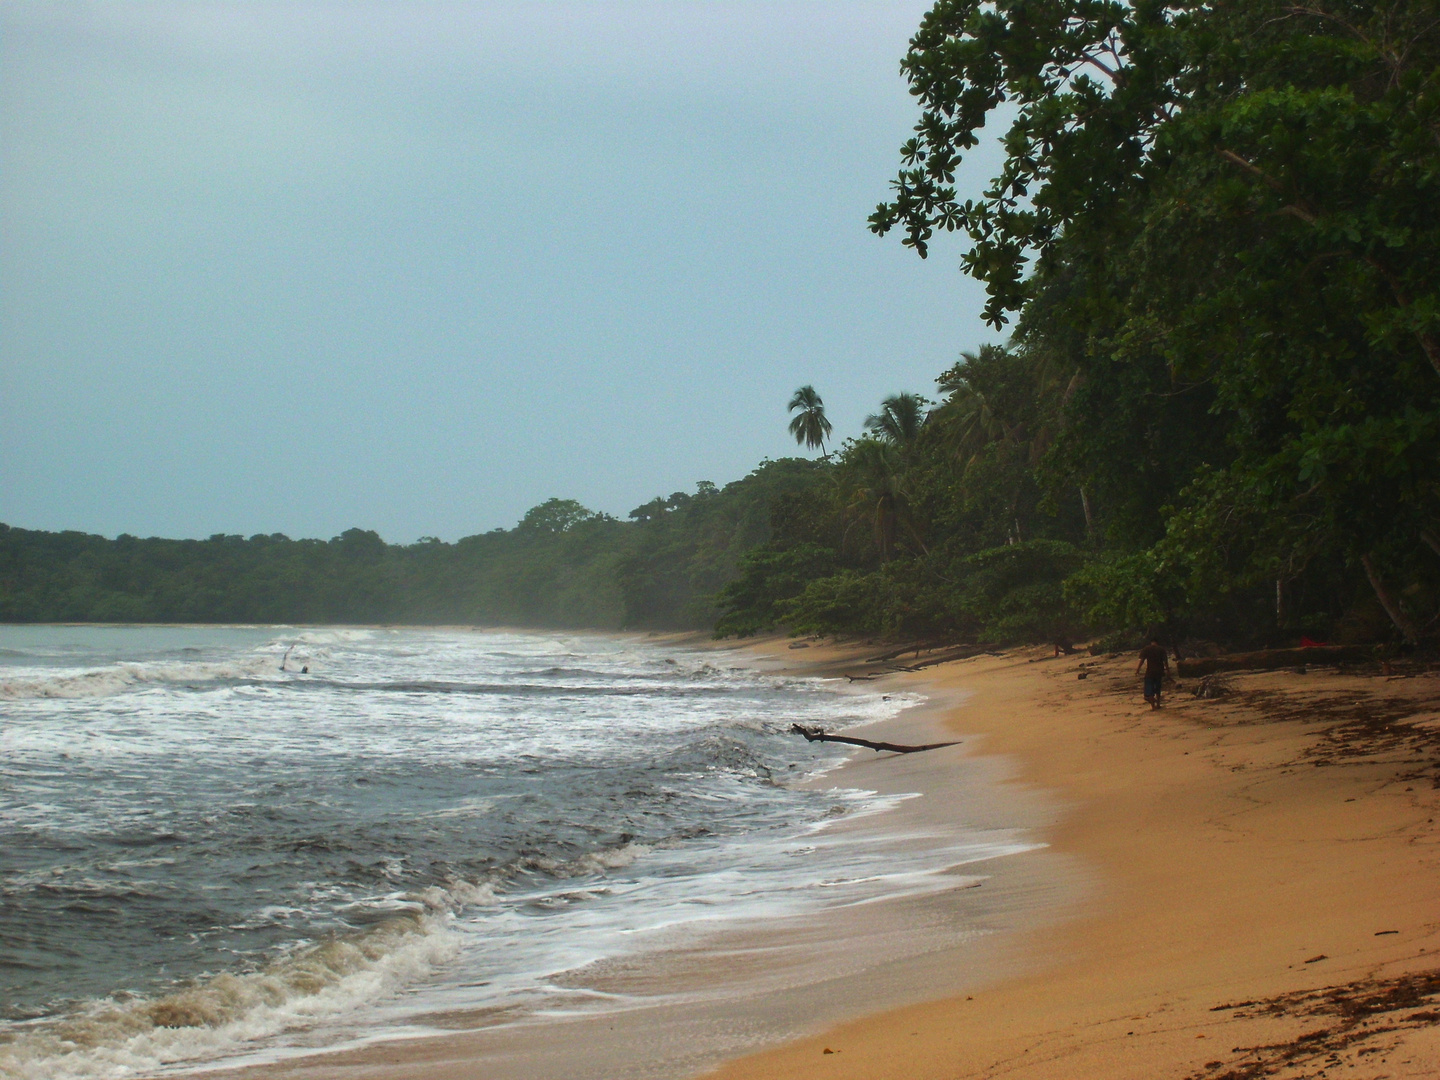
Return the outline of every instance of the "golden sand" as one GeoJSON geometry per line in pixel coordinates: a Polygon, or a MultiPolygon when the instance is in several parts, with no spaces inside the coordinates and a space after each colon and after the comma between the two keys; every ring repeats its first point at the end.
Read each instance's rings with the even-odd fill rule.
{"type": "Polygon", "coordinates": [[[716,1080],[780,1077],[870,1080],[987,1077],[1027,1078],[1292,1077],[1440,1077],[1440,841],[1434,821],[1440,804],[1440,678],[1285,673],[1239,676],[1229,696],[1207,701],[1172,691],[1165,709],[1150,711],[1139,698],[1133,659],[1046,658],[1033,652],[941,667],[938,684],[964,684],[977,696],[952,718],[958,729],[986,732],[983,751],[1013,755],[1023,764],[1015,781],[1059,792],[1075,808],[1052,832],[1050,842],[1098,869],[1103,887],[1081,919],[1032,935],[1020,946],[1036,970],[981,992],[868,1017],[719,1069],[716,1080]]]}

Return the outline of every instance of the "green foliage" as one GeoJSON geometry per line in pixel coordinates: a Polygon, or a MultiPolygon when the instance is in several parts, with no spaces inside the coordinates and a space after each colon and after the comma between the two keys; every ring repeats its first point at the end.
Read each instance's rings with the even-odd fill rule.
{"type": "Polygon", "coordinates": [[[553,498],[528,510],[516,528],[522,532],[554,534],[566,532],[598,516],[574,500],[553,498]]]}
{"type": "Polygon", "coordinates": [[[900,393],[886,398],[881,405],[880,411],[867,417],[863,427],[877,439],[896,447],[905,448],[913,444],[927,418],[926,407],[930,402],[922,396],[909,393],[900,393]]]}
{"type": "MultiPolygon", "coordinates": [[[[1366,587],[1381,599],[1406,637],[1436,624],[1439,565],[1431,542],[1440,484],[1440,24],[1428,2],[1337,0],[1302,6],[1279,0],[1170,4],[1092,0],[939,0],[913,39],[903,67],[923,110],[888,201],[870,219],[877,234],[899,227],[922,257],[936,230],[965,235],[964,269],[987,285],[986,319],[997,326],[1019,315],[1014,351],[1045,359],[1067,383],[1052,414],[1040,379],[1031,384],[1052,439],[1029,437],[1041,454],[1038,476],[1057,509],[1064,486],[1082,492],[1103,559],[1073,586],[1094,619],[1113,625],[1166,620],[1174,627],[1267,637],[1342,622],[1366,587]],[[957,168],[1000,109],[1010,117],[1003,168],[980,197],[965,200],[954,187],[957,168]]],[[[966,454],[1008,438],[990,398],[963,379],[947,379],[950,440],[966,454]]]]}
{"type": "Polygon", "coordinates": [[[831,434],[833,426],[826,416],[822,399],[812,386],[806,385],[797,389],[788,405],[788,411],[797,413],[789,423],[789,430],[797,443],[812,449],[824,450],[824,442],[831,434]]]}
{"type": "Polygon", "coordinates": [[[1157,628],[1172,624],[1176,608],[1174,592],[1154,554],[1150,550],[1137,553],[1093,561],[1067,579],[1063,587],[1066,600],[1090,625],[1114,628],[1157,628]]]}
{"type": "Polygon", "coordinates": [[[825,635],[867,633],[882,634],[893,627],[895,603],[885,576],[879,572],[865,573],[854,570],[844,570],[840,573],[810,581],[798,595],[779,605],[778,616],[795,634],[815,633],[825,635]]]}
{"type": "Polygon", "coordinates": [[[785,603],[802,593],[812,581],[827,577],[834,571],[837,561],[835,551],[810,542],[804,542],[795,546],[778,548],[763,544],[741,557],[738,576],[719,591],[716,601],[723,612],[716,625],[716,636],[748,636],[775,627],[784,617],[785,603]]]}
{"type": "Polygon", "coordinates": [[[413,545],[387,545],[375,532],[352,529],[328,542],[274,536],[216,536],[204,541],[101,537],[0,527],[0,621],[356,622],[475,623],[529,626],[706,628],[714,624],[713,594],[734,576],[742,554],[769,539],[768,506],[779,497],[797,498],[824,478],[821,465],[789,458],[763,464],[750,476],[720,489],[702,482],[694,495],[679,493],[637,509],[629,523],[593,513],[572,500],[551,499],[527,512],[516,528],[471,536],[449,545],[429,537],[413,545]]]}
{"type": "Polygon", "coordinates": [[[958,606],[975,628],[977,640],[998,642],[1071,640],[1083,634],[1087,620],[1073,609],[1066,595],[1065,582],[1086,564],[1085,554],[1072,545],[1060,540],[1032,540],[978,552],[965,560],[966,577],[958,591],[958,606]]]}

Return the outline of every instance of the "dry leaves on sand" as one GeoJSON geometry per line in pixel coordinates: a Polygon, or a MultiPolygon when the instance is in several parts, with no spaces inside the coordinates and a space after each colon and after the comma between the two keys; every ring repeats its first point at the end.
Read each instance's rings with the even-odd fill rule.
{"type": "Polygon", "coordinates": [[[1398,1033],[1439,1024],[1440,969],[1383,979],[1372,979],[1286,994],[1259,1001],[1244,1001],[1216,1006],[1211,1012],[1230,1012],[1235,1020],[1275,1019],[1299,1020],[1308,1030],[1292,1038],[1263,1045],[1233,1047],[1231,1061],[1212,1061],[1186,1080],[1255,1080],[1282,1075],[1313,1075],[1306,1070],[1365,1062],[1367,1058],[1380,1060],[1396,1047],[1398,1033]]]}

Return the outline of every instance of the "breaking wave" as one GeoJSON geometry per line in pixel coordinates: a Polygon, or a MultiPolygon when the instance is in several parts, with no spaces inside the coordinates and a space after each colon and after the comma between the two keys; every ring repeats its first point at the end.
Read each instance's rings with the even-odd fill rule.
{"type": "Polygon", "coordinates": [[[110,696],[155,684],[194,684],[268,680],[282,677],[274,656],[258,655],[247,660],[212,663],[181,662],[123,663],[103,668],[39,677],[26,677],[0,681],[0,700],[18,700],[53,698],[72,699],[110,696]]]}
{"type": "Polygon", "coordinates": [[[218,974],[157,998],[104,999],[67,1018],[16,1025],[0,1036],[0,1076],[8,1080],[95,1080],[146,1073],[176,1062],[214,1059],[244,1044],[343,1015],[432,975],[458,954],[461,939],[452,929],[456,911],[470,904],[493,902],[493,894],[484,886],[461,885],[447,889],[433,887],[407,897],[408,912],[390,917],[367,930],[299,948],[254,972],[218,974]]]}
{"type": "Polygon", "coordinates": [[[438,631],[283,628],[74,629],[10,635],[0,668],[5,782],[0,789],[0,946],[8,985],[0,1010],[0,1079],[109,1080],[207,1061],[333,1045],[375,1025],[376,1016],[413,1017],[440,1007],[551,1007],[557,999],[551,976],[589,958],[623,954],[654,928],[838,902],[841,882],[878,880],[876,855],[816,839],[805,830],[871,805],[870,793],[826,793],[796,783],[833,766],[845,753],[786,737],[791,720],[852,724],[893,715],[911,701],[712,664],[710,656],[620,640],[438,631]]]}

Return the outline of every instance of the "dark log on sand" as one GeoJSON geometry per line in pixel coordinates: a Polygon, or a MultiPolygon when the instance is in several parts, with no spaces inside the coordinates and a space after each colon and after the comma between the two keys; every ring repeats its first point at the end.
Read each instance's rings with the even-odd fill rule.
{"type": "Polygon", "coordinates": [[[797,723],[792,725],[791,732],[801,735],[811,742],[818,741],[840,743],[858,746],[878,751],[901,753],[911,753],[958,745],[959,740],[920,745],[899,744],[873,741],[830,734],[819,728],[809,727],[797,723]]]}
{"type": "Polygon", "coordinates": [[[1314,665],[1363,662],[1375,659],[1375,649],[1370,646],[1315,646],[1300,648],[1267,650],[1255,652],[1188,659],[1178,661],[1177,670],[1180,677],[1198,677],[1218,672],[1248,670],[1270,670],[1307,664],[1314,665]]]}
{"type": "Polygon", "coordinates": [[[847,674],[846,678],[852,681],[868,681],[878,677],[896,672],[917,672],[925,668],[984,655],[1003,655],[991,646],[960,645],[949,648],[934,646],[931,655],[907,664],[896,662],[894,658],[901,654],[893,653],[867,660],[864,663],[876,663],[888,661],[891,666],[879,671],[873,671],[861,674],[847,674]]]}
{"type": "Polygon", "coordinates": [[[864,663],[879,663],[892,661],[907,653],[914,653],[917,657],[922,650],[937,647],[933,643],[916,642],[916,643],[900,647],[884,653],[864,659],[864,663]]]}

